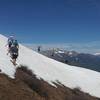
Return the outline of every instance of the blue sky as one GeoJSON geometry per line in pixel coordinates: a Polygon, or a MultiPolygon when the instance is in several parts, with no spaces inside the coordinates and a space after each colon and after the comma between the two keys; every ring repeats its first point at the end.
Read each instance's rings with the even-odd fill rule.
{"type": "Polygon", "coordinates": [[[0,33],[4,34],[4,35],[8,36],[13,32],[15,36],[20,42],[29,43],[83,43],[95,41],[99,41],[100,39],[100,0],[0,0],[0,33]]]}

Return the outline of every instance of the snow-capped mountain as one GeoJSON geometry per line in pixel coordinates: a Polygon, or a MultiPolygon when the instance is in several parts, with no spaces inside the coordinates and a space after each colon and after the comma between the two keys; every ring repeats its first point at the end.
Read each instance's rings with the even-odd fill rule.
{"type": "MultiPolygon", "coordinates": [[[[32,50],[27,48],[20,44],[19,52],[19,56],[17,62],[19,64],[27,66],[27,67],[33,71],[38,78],[42,78],[43,79],[49,83],[53,85],[55,85],[51,82],[56,82],[58,81],[65,85],[66,86],[72,88],[80,87],[82,90],[83,91],[89,93],[94,96],[99,97],[100,97],[100,73],[98,72],[86,69],[73,66],[67,65],[62,63],[49,58],[37,53],[36,52],[32,50]]],[[[14,73],[15,75],[16,68],[10,61],[10,57],[6,55],[7,51],[7,47],[5,46],[7,41],[7,38],[2,35],[0,35],[0,65],[1,73],[5,73],[7,75],[12,78],[14,78],[14,73]]]]}
{"type": "Polygon", "coordinates": [[[41,51],[40,53],[48,57],[56,60],[70,65],[77,66],[89,69],[94,70],[100,72],[100,55],[98,55],[100,54],[96,55],[85,53],[80,53],[73,51],[67,51],[63,50],[65,51],[61,53],[60,52],[56,52],[53,50],[48,50],[44,51],[41,51]]]}
{"type": "Polygon", "coordinates": [[[100,56],[100,53],[96,53],[93,55],[100,56]]]}

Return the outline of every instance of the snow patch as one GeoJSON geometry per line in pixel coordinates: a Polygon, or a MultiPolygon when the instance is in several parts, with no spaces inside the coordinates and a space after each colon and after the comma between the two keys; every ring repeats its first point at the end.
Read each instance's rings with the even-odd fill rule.
{"type": "MultiPolygon", "coordinates": [[[[37,77],[39,77],[43,79],[51,84],[52,82],[56,82],[56,80],[57,80],[66,86],[72,88],[80,87],[82,90],[83,91],[89,93],[94,96],[99,97],[100,97],[100,73],[98,72],[83,68],[79,68],[79,67],[72,66],[65,64],[62,63],[49,58],[42,55],[32,50],[27,48],[20,44],[19,47],[19,56],[17,62],[18,64],[22,64],[23,65],[28,66],[28,69],[32,70],[35,75],[36,73],[37,77]]],[[[2,71],[2,73],[4,73],[8,75],[9,77],[14,78],[14,76],[16,69],[10,61],[10,57],[6,55],[7,51],[7,47],[5,47],[7,40],[7,38],[2,35],[0,35],[0,68],[2,71]]]]}

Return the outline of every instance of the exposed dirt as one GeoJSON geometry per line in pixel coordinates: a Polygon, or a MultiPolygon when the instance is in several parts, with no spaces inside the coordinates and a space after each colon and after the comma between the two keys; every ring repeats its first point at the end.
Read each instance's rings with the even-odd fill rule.
{"type": "Polygon", "coordinates": [[[0,74],[0,100],[100,100],[99,98],[97,98],[93,97],[88,94],[81,91],[78,88],[74,89],[73,90],[67,87],[66,87],[59,82],[57,83],[59,84],[53,83],[58,87],[54,87],[49,84],[45,81],[41,79],[41,80],[36,78],[36,76],[29,70],[25,67],[21,67],[16,70],[15,79],[12,79],[7,76],[3,74],[0,74]]]}

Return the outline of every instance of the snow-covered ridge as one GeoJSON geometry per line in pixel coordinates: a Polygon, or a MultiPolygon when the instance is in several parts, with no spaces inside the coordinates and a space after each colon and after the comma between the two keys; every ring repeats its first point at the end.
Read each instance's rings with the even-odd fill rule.
{"type": "MultiPolygon", "coordinates": [[[[57,80],[59,81],[66,86],[72,88],[76,87],[80,87],[84,92],[87,92],[93,95],[94,96],[100,97],[100,73],[98,72],[86,69],[73,66],[67,65],[62,63],[46,57],[40,54],[39,54],[32,50],[27,48],[20,44],[19,53],[19,55],[17,63],[22,64],[28,66],[28,68],[32,70],[37,76],[38,77],[42,78],[50,83],[57,80]]],[[[5,47],[7,40],[7,38],[2,35],[0,35],[0,68],[2,71],[4,73],[13,78],[14,78],[14,74],[16,69],[12,64],[10,61],[10,57],[6,55],[7,51],[7,48],[5,47]]]]}

